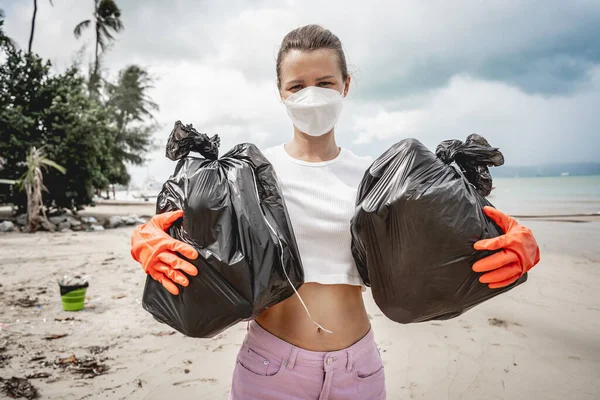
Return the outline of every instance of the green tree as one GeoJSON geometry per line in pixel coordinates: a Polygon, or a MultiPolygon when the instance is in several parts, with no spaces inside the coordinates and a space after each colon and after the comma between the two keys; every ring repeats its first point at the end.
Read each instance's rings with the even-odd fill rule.
{"type": "MultiPolygon", "coordinates": [[[[52,75],[50,63],[33,54],[20,51],[8,51],[5,63],[0,64],[0,153],[3,159],[0,168],[0,177],[7,179],[17,179],[25,173],[27,168],[24,162],[31,147],[44,148],[47,158],[58,161],[67,171],[67,175],[50,169],[44,177],[44,183],[50,192],[42,199],[47,207],[66,208],[76,210],[92,202],[92,188],[107,188],[112,170],[120,168],[118,160],[113,159],[118,132],[114,119],[114,112],[88,96],[85,81],[74,67],[61,74],[52,75]]],[[[9,191],[4,184],[0,188],[10,201],[24,211],[28,203],[23,192],[9,191]]]]}
{"type": "Polygon", "coordinates": [[[133,122],[142,122],[153,117],[153,112],[158,111],[159,107],[149,96],[148,91],[154,88],[154,81],[147,71],[143,68],[136,65],[131,65],[126,67],[119,72],[118,81],[114,84],[108,84],[107,87],[109,98],[109,104],[114,107],[117,113],[117,124],[120,130],[124,131],[133,122]]]}
{"type": "MultiPolygon", "coordinates": [[[[158,105],[152,101],[148,93],[153,87],[153,79],[146,70],[136,65],[131,65],[120,71],[117,82],[107,84],[108,104],[115,114],[115,119],[118,131],[117,144],[114,155],[115,159],[120,160],[124,163],[142,164],[144,160],[143,155],[152,148],[152,134],[156,127],[153,112],[158,111],[158,105]]],[[[116,175],[111,183],[127,184],[129,180],[128,176],[116,175]]],[[[126,173],[126,169],[119,171],[119,174],[126,173]]]]}
{"type": "MultiPolygon", "coordinates": [[[[34,9],[32,19],[30,35],[28,47],[28,52],[30,52],[31,54],[35,30],[36,19],[38,7],[37,4],[37,0],[33,0],[34,5],[34,9]]],[[[48,0],[52,6],[53,4],[52,0],[48,0]]]]}
{"type": "Polygon", "coordinates": [[[121,12],[118,6],[114,0],[94,0],[94,11],[93,18],[82,21],[75,27],[74,34],[76,38],[80,38],[83,31],[89,27],[94,21],[95,27],[95,59],[93,69],[90,75],[90,88],[92,92],[98,92],[100,81],[100,52],[104,52],[108,43],[114,39],[113,33],[118,33],[125,28],[120,20],[121,12]]]}
{"type": "Polygon", "coordinates": [[[0,9],[0,48],[7,49],[7,50],[14,49],[17,47],[15,41],[10,38],[5,34],[3,25],[4,25],[5,14],[3,9],[0,9]]]}

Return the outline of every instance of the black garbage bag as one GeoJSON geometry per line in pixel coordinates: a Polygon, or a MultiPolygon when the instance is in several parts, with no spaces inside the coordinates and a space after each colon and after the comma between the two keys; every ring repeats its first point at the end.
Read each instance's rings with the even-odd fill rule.
{"type": "Polygon", "coordinates": [[[218,160],[218,136],[211,138],[178,121],[168,140],[167,157],[178,162],[174,173],[163,186],[157,200],[157,214],[180,209],[184,211],[184,217],[172,226],[168,233],[173,237],[191,245],[199,252],[199,258],[190,261],[200,271],[196,277],[189,277],[190,286],[180,288],[180,294],[174,297],[159,283],[148,276],[143,295],[143,307],[158,320],[189,336],[206,338],[211,337],[240,321],[254,318],[265,309],[286,299],[303,283],[304,274],[291,225],[273,167],[253,144],[239,144],[218,160]],[[188,155],[191,151],[200,153],[203,157],[188,155]]]}
{"type": "Polygon", "coordinates": [[[483,207],[490,204],[483,196],[490,194],[492,181],[487,167],[503,165],[503,155],[480,135],[470,135],[465,143],[455,140],[441,142],[434,154],[416,139],[403,140],[393,146],[375,161],[366,173],[359,187],[357,198],[357,211],[352,221],[352,252],[363,281],[371,287],[375,301],[385,315],[396,322],[407,323],[453,318],[480,303],[509,290],[527,280],[526,274],[507,288],[492,289],[478,281],[480,274],[472,272],[472,264],[494,252],[473,250],[473,244],[480,239],[496,237],[503,234],[502,230],[483,213],[483,207]]]}

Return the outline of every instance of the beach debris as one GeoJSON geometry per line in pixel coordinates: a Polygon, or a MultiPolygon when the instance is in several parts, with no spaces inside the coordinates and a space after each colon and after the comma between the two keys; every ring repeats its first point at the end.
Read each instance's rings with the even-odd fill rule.
{"type": "Polygon", "coordinates": [[[28,295],[25,297],[14,300],[10,303],[11,305],[16,306],[23,308],[27,308],[36,307],[40,305],[37,297],[33,298],[32,298],[28,295]]]}
{"type": "Polygon", "coordinates": [[[87,349],[91,354],[96,355],[106,352],[109,348],[109,346],[89,346],[91,347],[87,347],[87,349]]]}
{"type": "Polygon", "coordinates": [[[220,345],[211,351],[214,352],[215,352],[223,350],[224,346],[222,343],[221,345],[220,345]]]}
{"type": "Polygon", "coordinates": [[[58,322],[65,322],[78,320],[76,318],[72,317],[67,317],[65,318],[55,318],[54,320],[58,322]]]}
{"type": "Polygon", "coordinates": [[[13,222],[9,221],[4,221],[0,223],[0,232],[12,232],[15,228],[15,226],[13,222]]]}
{"type": "Polygon", "coordinates": [[[179,386],[186,385],[186,386],[192,383],[198,382],[207,383],[217,383],[218,381],[217,379],[213,378],[194,378],[196,379],[191,379],[172,383],[173,386],[179,386]]]}
{"type": "Polygon", "coordinates": [[[177,332],[173,331],[160,331],[162,332],[152,333],[152,335],[160,337],[169,336],[173,335],[177,332]]]}
{"type": "Polygon", "coordinates": [[[34,399],[38,396],[37,389],[25,378],[13,377],[9,379],[5,379],[0,377],[1,390],[10,398],[19,398],[34,399]]]}
{"type": "Polygon", "coordinates": [[[37,373],[31,374],[26,376],[27,379],[40,379],[47,378],[51,376],[49,373],[45,372],[39,372],[37,373]]]}
{"type": "Polygon", "coordinates": [[[103,226],[99,225],[91,225],[90,228],[91,231],[103,231],[105,230],[103,226]]]}
{"type": "Polygon", "coordinates": [[[74,354],[68,357],[59,359],[56,363],[57,366],[67,369],[75,373],[80,373],[82,377],[91,378],[104,374],[109,370],[109,366],[101,363],[93,357],[89,357],[77,358],[74,354]]]}
{"type": "Polygon", "coordinates": [[[75,355],[74,354],[68,357],[59,359],[57,362],[59,365],[72,364],[70,363],[76,364],[78,361],[75,355]]]}
{"type": "Polygon", "coordinates": [[[104,260],[101,264],[102,265],[106,265],[110,264],[110,262],[115,260],[118,258],[114,257],[110,257],[105,259],[104,260]]]}
{"type": "Polygon", "coordinates": [[[113,294],[112,299],[121,299],[127,297],[127,294],[116,294],[118,295],[114,295],[113,294]]]}
{"type": "Polygon", "coordinates": [[[55,335],[51,335],[44,337],[44,339],[49,341],[51,340],[55,340],[63,338],[68,336],[68,334],[53,334],[55,335]]]}
{"type": "Polygon", "coordinates": [[[507,328],[508,326],[507,322],[504,320],[496,318],[490,318],[489,317],[488,322],[490,326],[501,327],[507,328]]]}
{"type": "Polygon", "coordinates": [[[12,358],[12,355],[4,354],[0,354],[0,368],[4,368],[6,362],[12,358]]]}
{"type": "Polygon", "coordinates": [[[30,359],[30,362],[33,362],[45,360],[47,357],[42,355],[38,355],[30,359]]]}

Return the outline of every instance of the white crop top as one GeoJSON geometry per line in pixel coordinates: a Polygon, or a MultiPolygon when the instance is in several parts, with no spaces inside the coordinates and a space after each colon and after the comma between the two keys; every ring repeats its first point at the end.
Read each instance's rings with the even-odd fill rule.
{"type": "Polygon", "coordinates": [[[355,211],[355,203],[358,186],[365,172],[372,162],[371,157],[360,157],[343,148],[335,159],[323,162],[307,162],[292,158],[285,150],[283,145],[266,149],[263,153],[273,166],[278,178],[295,235],[305,274],[305,282],[315,282],[323,284],[336,284],[363,285],[351,253],[351,240],[350,223],[355,211]]]}

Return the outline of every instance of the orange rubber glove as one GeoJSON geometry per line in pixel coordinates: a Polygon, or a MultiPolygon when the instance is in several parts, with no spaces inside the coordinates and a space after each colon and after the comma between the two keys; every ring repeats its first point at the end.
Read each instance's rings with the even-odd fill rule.
{"type": "Polygon", "coordinates": [[[179,290],[175,283],[185,287],[189,284],[189,280],[180,270],[191,276],[196,276],[198,272],[197,268],[193,265],[179,257],[176,253],[179,253],[189,259],[194,259],[198,257],[198,252],[191,246],[173,238],[165,232],[175,221],[183,216],[183,211],[179,210],[156,215],[147,223],[136,227],[131,237],[131,255],[136,261],[140,262],[144,271],[161,284],[173,295],[179,294],[179,290]]]}
{"type": "Polygon", "coordinates": [[[540,260],[540,253],[539,248],[531,230],[521,225],[513,218],[492,207],[486,206],[483,212],[490,218],[506,233],[495,238],[481,240],[475,243],[474,248],[478,250],[500,250],[500,251],[476,262],[472,268],[475,272],[487,272],[478,279],[482,283],[487,283],[491,289],[505,287],[516,281],[525,273],[535,266],[540,260]]]}

